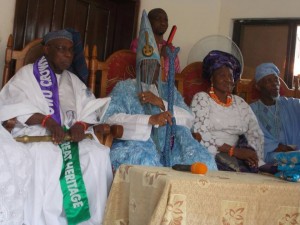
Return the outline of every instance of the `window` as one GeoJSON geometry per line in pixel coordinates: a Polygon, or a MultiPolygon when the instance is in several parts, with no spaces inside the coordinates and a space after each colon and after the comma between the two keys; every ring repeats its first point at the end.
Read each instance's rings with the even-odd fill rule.
{"type": "Polygon", "coordinates": [[[296,43],[295,51],[294,62],[294,70],[293,74],[296,75],[300,75],[300,26],[297,26],[296,43]]]}
{"type": "Polygon", "coordinates": [[[280,74],[281,78],[287,83],[289,87],[293,87],[293,76],[300,74],[300,44],[299,35],[300,19],[254,19],[256,20],[248,19],[239,19],[234,21],[233,41],[240,47],[244,58],[244,69],[242,77],[244,79],[253,79],[256,66],[264,62],[272,62],[277,65],[281,73],[280,74]]]}

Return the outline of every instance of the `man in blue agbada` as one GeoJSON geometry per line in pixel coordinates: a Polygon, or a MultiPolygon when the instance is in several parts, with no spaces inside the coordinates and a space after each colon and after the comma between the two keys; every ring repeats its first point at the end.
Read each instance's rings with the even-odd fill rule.
{"type": "Polygon", "coordinates": [[[161,81],[160,66],[160,58],[150,23],[147,17],[147,13],[144,11],[142,16],[137,53],[136,66],[136,79],[129,79],[118,83],[113,90],[110,95],[112,99],[104,118],[109,124],[119,124],[123,125],[124,129],[123,137],[113,143],[110,154],[112,163],[115,170],[122,164],[129,164],[159,166],[165,166],[162,156],[164,151],[166,132],[166,123],[172,124],[172,117],[175,117],[176,121],[174,140],[170,156],[170,165],[181,163],[182,164],[191,164],[198,161],[205,163],[209,169],[217,169],[215,162],[205,147],[193,138],[190,130],[193,123],[194,116],[184,102],[182,97],[176,89],[174,91],[174,102],[173,115],[168,110],[168,88],[167,84],[161,81]]]}
{"type": "Polygon", "coordinates": [[[300,149],[300,100],[293,98],[287,98],[279,95],[280,84],[279,77],[280,70],[272,63],[263,63],[257,67],[255,77],[257,88],[260,92],[260,99],[256,102],[250,105],[258,120],[261,128],[264,134],[264,158],[267,163],[274,163],[274,158],[278,153],[294,151],[300,149]]]}

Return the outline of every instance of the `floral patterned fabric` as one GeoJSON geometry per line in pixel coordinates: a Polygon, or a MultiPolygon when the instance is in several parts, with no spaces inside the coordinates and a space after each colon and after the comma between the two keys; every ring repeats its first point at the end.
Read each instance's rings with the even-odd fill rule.
{"type": "Polygon", "coordinates": [[[248,173],[241,173],[221,171],[210,171],[204,175],[194,174],[172,170],[171,168],[122,165],[116,173],[107,204],[105,214],[104,225],[190,225],[292,225],[300,223],[300,183],[292,183],[270,176],[248,173]]]}
{"type": "Polygon", "coordinates": [[[277,169],[280,171],[274,175],[280,178],[286,180],[294,182],[299,182],[300,180],[300,151],[295,151],[291,152],[283,152],[277,153],[274,157],[278,165],[277,169]]]}

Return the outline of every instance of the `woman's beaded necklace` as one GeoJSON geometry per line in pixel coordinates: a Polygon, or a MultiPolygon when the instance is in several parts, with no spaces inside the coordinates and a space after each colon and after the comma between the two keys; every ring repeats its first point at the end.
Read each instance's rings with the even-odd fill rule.
{"type": "Polygon", "coordinates": [[[223,102],[219,100],[218,96],[214,93],[214,90],[212,86],[211,89],[209,93],[210,97],[218,104],[224,107],[228,107],[232,105],[232,96],[228,94],[227,97],[226,103],[223,103],[223,102]]]}

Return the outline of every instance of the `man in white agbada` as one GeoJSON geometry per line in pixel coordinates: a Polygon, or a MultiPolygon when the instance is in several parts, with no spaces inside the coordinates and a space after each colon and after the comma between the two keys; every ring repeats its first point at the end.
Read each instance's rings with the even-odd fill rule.
{"type": "Polygon", "coordinates": [[[0,120],[4,121],[16,117],[18,122],[12,131],[12,136],[39,136],[52,135],[52,142],[34,142],[25,144],[33,158],[33,176],[29,189],[29,193],[25,201],[24,225],[32,225],[97,224],[102,224],[103,215],[107,197],[112,180],[112,173],[109,155],[109,148],[102,145],[95,139],[84,139],[86,133],[93,133],[92,125],[99,123],[100,117],[97,112],[105,112],[111,98],[96,99],[83,83],[73,74],[66,70],[70,65],[73,59],[73,47],[72,34],[65,30],[47,33],[44,38],[44,55],[33,64],[27,65],[20,69],[4,87],[0,94],[0,102],[3,106],[0,110],[0,120]],[[70,135],[72,142],[63,142],[66,133],[70,135]]]}
{"type": "Polygon", "coordinates": [[[0,225],[21,225],[23,221],[23,215],[24,201],[27,191],[32,165],[32,161],[28,151],[22,144],[18,143],[12,138],[11,134],[0,125],[0,169],[1,173],[0,180],[0,225]]]}

